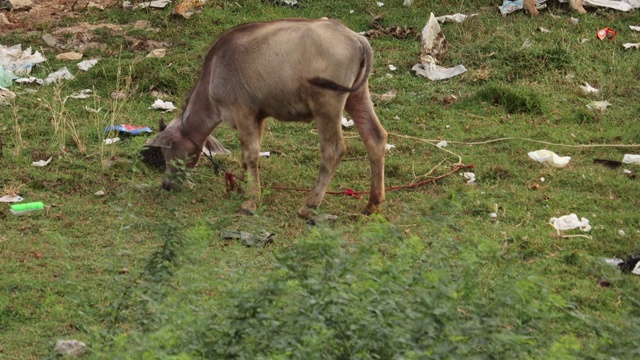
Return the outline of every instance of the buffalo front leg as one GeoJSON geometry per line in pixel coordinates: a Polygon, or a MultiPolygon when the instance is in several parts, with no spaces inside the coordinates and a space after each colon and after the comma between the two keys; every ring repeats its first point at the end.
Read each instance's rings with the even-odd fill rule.
{"type": "Polygon", "coordinates": [[[298,211],[298,215],[305,219],[311,219],[315,211],[322,201],[328,186],[346,152],[346,147],[342,136],[341,123],[341,114],[335,115],[317,116],[317,124],[321,153],[321,163],[318,177],[314,186],[306,200],[304,205],[298,211]]]}
{"type": "Polygon", "coordinates": [[[581,0],[569,0],[570,5],[573,9],[578,11],[581,14],[585,14],[586,12],[586,11],[583,6],[583,1],[581,0]]]}
{"type": "Polygon", "coordinates": [[[531,16],[537,16],[539,13],[535,5],[535,0],[524,0],[523,4],[524,8],[528,11],[531,16]]]}
{"type": "Polygon", "coordinates": [[[242,151],[244,173],[248,175],[248,181],[247,188],[245,192],[245,200],[240,210],[240,214],[253,214],[257,208],[257,204],[260,198],[260,184],[258,164],[259,153],[261,145],[262,136],[264,129],[265,120],[261,119],[255,121],[252,120],[250,123],[238,126],[242,151]]]}
{"type": "Polygon", "coordinates": [[[387,140],[388,136],[375,113],[368,89],[368,84],[365,84],[361,89],[351,94],[348,98],[346,104],[346,109],[353,119],[354,122],[367,150],[370,162],[371,176],[371,188],[369,197],[369,201],[362,213],[369,214],[378,212],[381,204],[385,200],[384,169],[387,140]]]}

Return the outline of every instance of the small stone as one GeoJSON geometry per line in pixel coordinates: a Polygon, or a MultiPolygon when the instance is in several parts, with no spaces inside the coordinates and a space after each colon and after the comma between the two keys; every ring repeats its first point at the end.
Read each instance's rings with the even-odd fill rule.
{"type": "Polygon", "coordinates": [[[2,13],[0,13],[0,26],[7,25],[11,24],[7,17],[2,13]]]}
{"type": "Polygon", "coordinates": [[[82,342],[75,340],[58,340],[54,349],[55,353],[63,356],[78,357],[84,355],[86,352],[86,345],[82,342]]]}
{"type": "Polygon", "coordinates": [[[29,10],[33,5],[33,1],[31,0],[7,0],[8,3],[11,10],[29,10]]]}
{"type": "Polygon", "coordinates": [[[618,231],[618,235],[623,236],[625,235],[625,231],[621,229],[621,230],[618,231]]]}

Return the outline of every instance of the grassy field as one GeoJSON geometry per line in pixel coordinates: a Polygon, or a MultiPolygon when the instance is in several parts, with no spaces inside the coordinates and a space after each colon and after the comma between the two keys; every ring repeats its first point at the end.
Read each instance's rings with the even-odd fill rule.
{"type": "MultiPolygon", "coordinates": [[[[27,201],[43,201],[47,210],[20,216],[11,215],[8,204],[0,206],[0,359],[34,359],[52,357],[57,339],[78,339],[89,346],[86,358],[259,358],[408,358],[636,359],[640,352],[639,279],[603,262],[606,257],[625,258],[640,251],[638,164],[611,169],[595,163],[594,159],[622,160],[624,154],[640,154],[640,52],[623,48],[621,44],[640,42],[640,35],[628,26],[640,24],[640,14],[599,9],[579,17],[565,5],[553,6],[534,19],[521,12],[502,17],[493,1],[417,1],[407,9],[399,0],[378,6],[375,1],[300,1],[298,8],[248,0],[207,2],[202,12],[187,20],[171,17],[170,10],[88,10],[57,25],[35,24],[36,30],[0,33],[0,45],[22,44],[42,51],[49,61],[36,66],[31,74],[40,78],[66,65],[77,78],[48,86],[12,85],[17,97],[9,106],[0,106],[0,185],[4,194],[18,193],[27,201]],[[400,186],[446,174],[459,162],[474,166],[475,186],[458,173],[414,189],[389,192],[380,216],[365,217],[358,213],[368,199],[327,195],[320,211],[339,216],[335,224],[313,227],[294,215],[306,196],[302,192],[278,190],[273,187],[310,188],[317,174],[319,154],[314,125],[269,122],[262,149],[273,154],[260,160],[264,194],[256,216],[239,216],[242,195],[226,192],[225,178],[215,173],[204,157],[191,174],[190,186],[177,193],[160,189],[161,172],[141,162],[138,152],[149,136],[125,136],[112,146],[104,144],[106,126],[116,124],[146,125],[156,130],[158,121],[176,116],[148,109],[159,92],[178,107],[194,83],[208,45],[227,28],[251,20],[325,16],[340,20],[355,31],[368,31],[375,16],[383,27],[404,26],[414,31],[403,39],[387,34],[370,40],[376,56],[370,91],[377,96],[395,89],[396,98],[376,101],[376,111],[395,146],[387,155],[386,187],[400,186]],[[441,64],[448,67],[464,64],[468,73],[436,83],[415,75],[410,68],[420,60],[420,33],[430,14],[478,13],[461,24],[441,24],[451,53],[441,64]],[[88,72],[78,71],[75,62],[54,60],[64,50],[46,47],[41,35],[54,32],[62,43],[73,43],[83,37],[55,30],[81,23],[119,25],[84,31],[103,46],[84,51],[84,59],[101,58],[88,72]],[[220,237],[225,230],[277,233],[273,244],[252,248],[220,237]],[[577,230],[556,233],[548,219],[573,213],[589,219],[593,228],[585,234],[577,230]],[[548,168],[528,158],[528,152],[545,148],[572,159],[566,168],[548,168]],[[164,58],[146,58],[153,41],[170,43],[164,58]],[[607,26],[618,31],[614,40],[597,40],[596,31],[607,26]],[[604,111],[590,110],[586,105],[604,99],[612,105],[604,111]],[[85,100],[67,97],[85,88],[95,95],[85,100]],[[579,88],[586,81],[601,92],[585,96],[579,88]],[[51,157],[52,163],[39,169],[30,163],[51,157]],[[149,20],[150,27],[133,27],[138,20],[149,20]],[[442,150],[434,145],[443,139],[450,144],[442,150]],[[124,98],[112,99],[113,91],[122,91],[124,98]]],[[[369,172],[365,149],[353,128],[344,129],[348,152],[329,190],[369,190],[369,172]]],[[[242,173],[238,133],[223,126],[214,134],[233,154],[219,159],[227,172],[242,173]]]]}

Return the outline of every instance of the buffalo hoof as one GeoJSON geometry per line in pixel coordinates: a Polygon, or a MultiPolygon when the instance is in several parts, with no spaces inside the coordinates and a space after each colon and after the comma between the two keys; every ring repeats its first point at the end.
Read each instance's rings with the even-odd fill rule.
{"type": "Polygon", "coordinates": [[[165,178],[162,182],[162,188],[165,190],[170,191],[175,189],[176,187],[171,181],[165,178]]]}

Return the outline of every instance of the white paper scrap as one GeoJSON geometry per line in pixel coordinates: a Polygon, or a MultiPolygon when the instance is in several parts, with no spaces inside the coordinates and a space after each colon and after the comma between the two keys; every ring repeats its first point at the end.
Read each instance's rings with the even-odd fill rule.
{"type": "Polygon", "coordinates": [[[347,119],[346,117],[342,117],[342,118],[341,122],[343,127],[350,127],[354,125],[354,121],[351,119],[347,119]]]}
{"type": "Polygon", "coordinates": [[[441,148],[447,147],[448,145],[448,143],[447,142],[443,140],[443,141],[438,142],[436,145],[436,147],[441,148]]]}
{"type": "Polygon", "coordinates": [[[600,91],[596,88],[592,87],[589,83],[585,82],[582,83],[584,84],[580,86],[580,89],[586,94],[597,93],[600,91]]]}
{"type": "Polygon", "coordinates": [[[44,79],[44,85],[48,85],[62,79],[65,79],[70,80],[75,78],[69,71],[66,66],[57,71],[50,74],[44,79]]]}
{"type": "Polygon", "coordinates": [[[561,168],[566,167],[569,162],[571,158],[567,156],[561,157],[557,154],[553,152],[548,150],[543,149],[541,150],[533,151],[528,153],[528,156],[532,159],[539,162],[544,165],[554,167],[561,168]]]}
{"type": "Polygon", "coordinates": [[[589,223],[589,220],[583,217],[579,220],[577,215],[572,213],[572,214],[559,217],[560,218],[552,217],[549,222],[557,231],[561,231],[574,229],[579,228],[582,232],[587,232],[591,230],[591,227],[589,223]]]}
{"type": "Polygon", "coordinates": [[[70,97],[76,99],[86,99],[92,96],[92,90],[90,89],[83,89],[82,91],[76,92],[69,96],[70,97]]]}
{"type": "Polygon", "coordinates": [[[636,154],[624,154],[622,162],[628,164],[640,164],[640,155],[636,154]]]}
{"type": "Polygon", "coordinates": [[[120,139],[119,137],[115,137],[113,138],[108,138],[104,139],[105,144],[108,145],[113,144],[121,140],[120,139]]]}
{"type": "Polygon", "coordinates": [[[77,65],[80,70],[87,71],[96,64],[97,64],[98,60],[99,59],[93,59],[89,60],[85,60],[78,63],[77,65]]]}
{"type": "Polygon", "coordinates": [[[45,161],[46,160],[41,160],[34,162],[32,162],[32,166],[41,167],[47,166],[52,160],[53,157],[50,157],[49,159],[45,161]]]}
{"type": "Polygon", "coordinates": [[[5,195],[1,197],[0,198],[0,202],[6,203],[19,202],[23,201],[24,199],[21,197],[17,195],[5,195]]]}
{"type": "Polygon", "coordinates": [[[172,102],[168,101],[164,101],[160,99],[156,99],[155,101],[148,109],[164,110],[164,112],[170,112],[177,109],[173,104],[172,102]]]}

